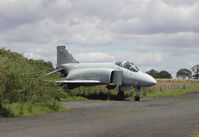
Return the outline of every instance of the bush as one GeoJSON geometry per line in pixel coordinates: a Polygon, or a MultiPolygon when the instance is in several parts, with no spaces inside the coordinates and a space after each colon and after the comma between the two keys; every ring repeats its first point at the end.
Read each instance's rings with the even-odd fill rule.
{"type": "MultiPolygon", "coordinates": [[[[44,60],[36,60],[28,59],[24,57],[20,54],[13,52],[9,51],[11,50],[0,49],[0,104],[3,103],[30,103],[43,102],[47,102],[53,99],[61,98],[61,97],[64,93],[63,89],[55,83],[45,81],[45,79],[44,75],[48,72],[53,70],[53,68],[52,63],[43,61],[44,60]]],[[[51,77],[51,79],[53,79],[57,77],[56,75],[51,77]]]]}

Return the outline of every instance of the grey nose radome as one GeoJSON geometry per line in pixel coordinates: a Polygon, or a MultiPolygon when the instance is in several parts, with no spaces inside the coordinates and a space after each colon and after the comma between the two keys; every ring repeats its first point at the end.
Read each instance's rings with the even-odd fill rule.
{"type": "Polygon", "coordinates": [[[148,75],[148,82],[150,86],[153,86],[157,84],[157,82],[152,76],[148,75]]]}
{"type": "Polygon", "coordinates": [[[139,85],[142,87],[147,87],[154,86],[157,82],[153,77],[146,73],[140,72],[140,76],[139,74],[140,77],[138,78],[139,80],[139,85]]]}

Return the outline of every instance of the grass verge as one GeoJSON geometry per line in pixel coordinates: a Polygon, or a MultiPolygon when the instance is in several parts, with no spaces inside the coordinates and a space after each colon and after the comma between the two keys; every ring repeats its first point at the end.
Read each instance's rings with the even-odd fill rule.
{"type": "Polygon", "coordinates": [[[80,96],[65,96],[67,97],[61,98],[61,101],[74,101],[83,100],[87,100],[87,98],[80,96]]]}
{"type": "MultiPolygon", "coordinates": [[[[114,91],[106,92],[91,92],[90,90],[89,94],[78,94],[78,96],[74,95],[69,95],[61,99],[63,101],[80,100],[85,100],[89,99],[94,100],[126,100],[124,101],[132,100],[135,95],[136,95],[135,91],[129,91],[125,92],[125,94],[124,99],[119,98],[117,95],[117,90],[112,90],[114,91]]],[[[173,96],[177,96],[193,92],[199,92],[199,86],[190,88],[182,89],[184,88],[180,89],[157,90],[153,89],[145,88],[142,89],[141,97],[143,98],[152,97],[160,97],[173,96]]],[[[85,91],[86,93],[86,90],[85,91]]]]}
{"type": "MultiPolygon", "coordinates": [[[[149,97],[154,97],[173,96],[177,96],[188,93],[192,92],[196,92],[199,91],[199,80],[189,80],[169,79],[158,79],[156,85],[152,87],[142,88],[142,92],[141,95],[142,98],[149,97]]],[[[88,99],[99,100],[132,100],[136,93],[135,94],[135,90],[132,86],[132,89],[129,91],[125,91],[125,95],[124,99],[119,98],[117,95],[119,89],[118,85],[115,89],[111,90],[107,90],[106,86],[85,87],[84,87],[82,85],[81,87],[70,90],[67,94],[62,100],[66,101],[69,100],[84,100],[88,99]]]]}
{"type": "Polygon", "coordinates": [[[67,108],[60,103],[41,103],[27,104],[16,103],[12,104],[2,104],[2,109],[0,109],[0,117],[7,117],[22,116],[26,116],[35,114],[39,114],[49,112],[57,111],[68,110],[68,108],[67,108]]]}
{"type": "Polygon", "coordinates": [[[194,88],[180,89],[173,89],[169,90],[157,91],[150,91],[150,90],[143,93],[143,97],[157,97],[172,96],[177,96],[182,95],[188,93],[194,92],[198,92],[199,91],[199,87],[192,87],[194,88]]]}
{"type": "Polygon", "coordinates": [[[194,134],[189,137],[199,137],[199,134],[194,134]]]}

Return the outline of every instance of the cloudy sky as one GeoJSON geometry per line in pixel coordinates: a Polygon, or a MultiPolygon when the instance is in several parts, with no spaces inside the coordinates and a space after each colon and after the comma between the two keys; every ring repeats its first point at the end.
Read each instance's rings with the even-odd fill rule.
{"type": "Polygon", "coordinates": [[[22,53],[26,57],[37,59],[42,59],[56,63],[56,45],[66,45],[68,50],[81,62],[107,62],[127,60],[135,63],[144,71],[153,68],[157,70],[167,70],[174,75],[179,68],[186,68],[190,69],[193,65],[199,63],[199,0],[36,0],[32,1],[24,0],[0,0],[0,47],[1,47],[22,53]]]}

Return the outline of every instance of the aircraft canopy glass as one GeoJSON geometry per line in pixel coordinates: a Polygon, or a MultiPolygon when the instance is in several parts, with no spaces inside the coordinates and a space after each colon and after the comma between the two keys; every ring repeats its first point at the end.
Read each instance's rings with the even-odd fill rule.
{"type": "Polygon", "coordinates": [[[133,64],[135,63],[126,62],[128,61],[124,61],[122,62],[116,62],[115,64],[119,66],[127,69],[134,72],[138,72],[139,71],[138,67],[133,64]]]}

